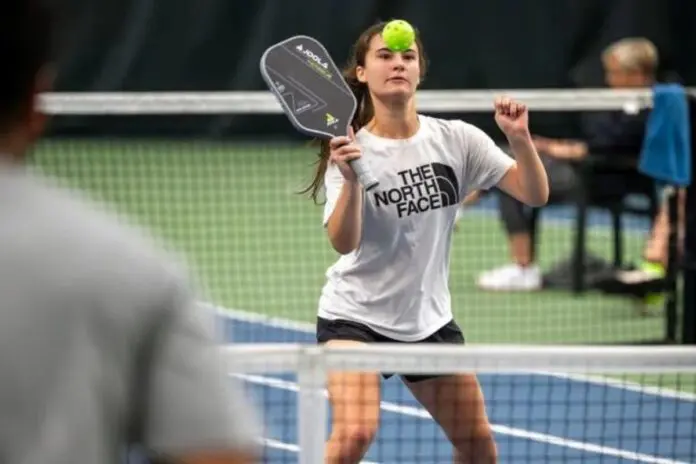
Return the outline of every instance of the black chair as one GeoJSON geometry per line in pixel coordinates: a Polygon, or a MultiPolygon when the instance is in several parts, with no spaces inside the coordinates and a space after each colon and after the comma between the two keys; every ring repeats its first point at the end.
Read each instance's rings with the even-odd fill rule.
{"type": "MultiPolygon", "coordinates": [[[[574,202],[549,202],[550,205],[564,204],[573,206],[576,210],[574,247],[571,259],[571,289],[576,295],[584,293],[587,287],[586,268],[587,247],[586,243],[588,214],[590,209],[594,208],[606,210],[610,213],[613,232],[613,264],[617,269],[623,265],[623,238],[622,215],[631,214],[649,217],[652,224],[659,210],[659,201],[655,184],[653,180],[639,173],[636,168],[636,156],[626,156],[593,154],[574,164],[579,173],[581,186],[574,202]],[[626,200],[634,196],[643,197],[646,207],[631,206],[626,200]]],[[[531,230],[532,252],[536,256],[539,217],[542,209],[534,208],[531,214],[531,230]]]]}

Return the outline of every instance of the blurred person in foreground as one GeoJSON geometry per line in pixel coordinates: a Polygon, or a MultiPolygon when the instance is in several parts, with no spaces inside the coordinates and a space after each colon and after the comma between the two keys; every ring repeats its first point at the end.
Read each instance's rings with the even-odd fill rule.
{"type": "MultiPolygon", "coordinates": [[[[583,115],[584,140],[563,140],[535,137],[535,145],[541,156],[548,175],[550,191],[550,204],[575,199],[581,181],[574,165],[590,153],[602,153],[634,156],[638,159],[643,142],[649,110],[643,109],[634,113],[619,111],[589,113],[583,115]]],[[[498,198],[499,211],[508,239],[513,262],[499,268],[487,271],[479,275],[477,283],[480,288],[491,291],[533,291],[542,288],[542,273],[534,258],[530,232],[532,227],[529,212],[524,204],[501,192],[498,198]]],[[[612,88],[647,88],[655,84],[658,66],[658,53],[656,47],[649,40],[642,38],[627,38],[614,43],[605,49],[601,56],[607,85],[612,88]]],[[[621,174],[613,168],[605,173],[597,171],[597,175],[607,177],[600,184],[613,189],[621,189],[625,184],[621,174]]]]}
{"type": "Polygon", "coordinates": [[[126,448],[139,447],[154,461],[190,464],[238,464],[254,462],[257,452],[256,420],[237,385],[230,383],[215,340],[213,316],[196,307],[183,271],[134,230],[129,230],[74,193],[62,190],[30,171],[25,162],[31,147],[41,135],[46,119],[37,109],[39,95],[50,89],[51,16],[36,0],[5,0],[0,17],[0,233],[0,460],[4,464],[98,464],[122,462],[126,448]]]}

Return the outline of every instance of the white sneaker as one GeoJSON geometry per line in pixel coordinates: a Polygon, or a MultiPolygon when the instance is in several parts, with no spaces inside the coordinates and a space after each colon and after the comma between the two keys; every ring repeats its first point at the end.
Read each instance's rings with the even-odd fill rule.
{"type": "Polygon", "coordinates": [[[524,267],[514,264],[512,264],[480,274],[477,283],[478,287],[485,290],[494,291],[533,291],[541,289],[542,285],[542,275],[540,270],[537,265],[524,267]]]}

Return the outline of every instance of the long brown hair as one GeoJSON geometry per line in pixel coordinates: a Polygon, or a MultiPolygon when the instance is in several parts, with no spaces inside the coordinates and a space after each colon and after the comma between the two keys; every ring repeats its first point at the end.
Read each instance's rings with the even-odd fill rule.
{"type": "MultiPolygon", "coordinates": [[[[380,22],[371,26],[361,33],[351,50],[349,61],[342,74],[357,99],[357,108],[351,126],[356,133],[374,117],[374,109],[367,84],[360,82],[357,77],[357,67],[365,65],[366,56],[372,40],[375,35],[380,34],[387,22],[380,22]]],[[[316,172],[310,185],[299,193],[309,193],[314,202],[318,204],[318,195],[323,185],[325,173],[328,165],[330,153],[329,140],[318,140],[319,147],[318,158],[316,162],[316,172]]],[[[416,43],[418,47],[421,78],[424,77],[427,63],[420,36],[416,30],[416,43]]]]}

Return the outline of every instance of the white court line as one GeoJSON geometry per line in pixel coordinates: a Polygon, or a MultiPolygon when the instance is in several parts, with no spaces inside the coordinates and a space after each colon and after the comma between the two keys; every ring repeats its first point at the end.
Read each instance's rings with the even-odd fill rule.
{"type": "Polygon", "coordinates": [[[535,374],[550,376],[573,381],[584,382],[609,387],[621,389],[641,394],[650,395],[692,402],[696,401],[696,394],[674,390],[667,388],[639,384],[634,382],[598,376],[586,376],[579,374],[573,374],[553,372],[536,372],[535,374]]]}
{"type": "MultiPolygon", "coordinates": [[[[689,464],[685,462],[640,453],[563,438],[552,435],[541,433],[491,423],[491,428],[496,433],[577,450],[587,452],[652,464],[689,464]]],[[[299,388],[296,383],[275,378],[255,375],[233,374],[234,377],[250,383],[271,387],[293,392],[298,392],[299,388]]],[[[381,410],[421,419],[433,419],[425,409],[388,402],[381,400],[380,405],[381,410]]],[[[325,390],[323,395],[328,396],[325,390]]]]}
{"type": "Polygon", "coordinates": [[[292,444],[272,439],[268,438],[264,438],[261,443],[266,447],[290,452],[299,453],[299,446],[295,444],[292,444]]]}
{"type": "MultiPolygon", "coordinates": [[[[300,449],[298,445],[286,443],[281,441],[273,440],[275,439],[263,438],[263,444],[267,447],[295,453],[299,453],[300,449]]],[[[360,464],[379,464],[379,463],[371,461],[362,460],[360,464]]]]}
{"type": "MultiPolygon", "coordinates": [[[[637,393],[687,401],[696,402],[696,394],[692,393],[673,390],[668,388],[642,385],[638,383],[624,380],[619,380],[601,376],[589,376],[578,374],[567,374],[555,372],[530,372],[532,374],[548,376],[612,388],[620,389],[637,393]]],[[[233,309],[229,309],[219,306],[208,304],[209,307],[214,309],[220,318],[231,320],[238,320],[244,322],[256,323],[275,328],[305,333],[314,333],[316,328],[313,324],[281,318],[267,316],[257,313],[233,309]]]]}

